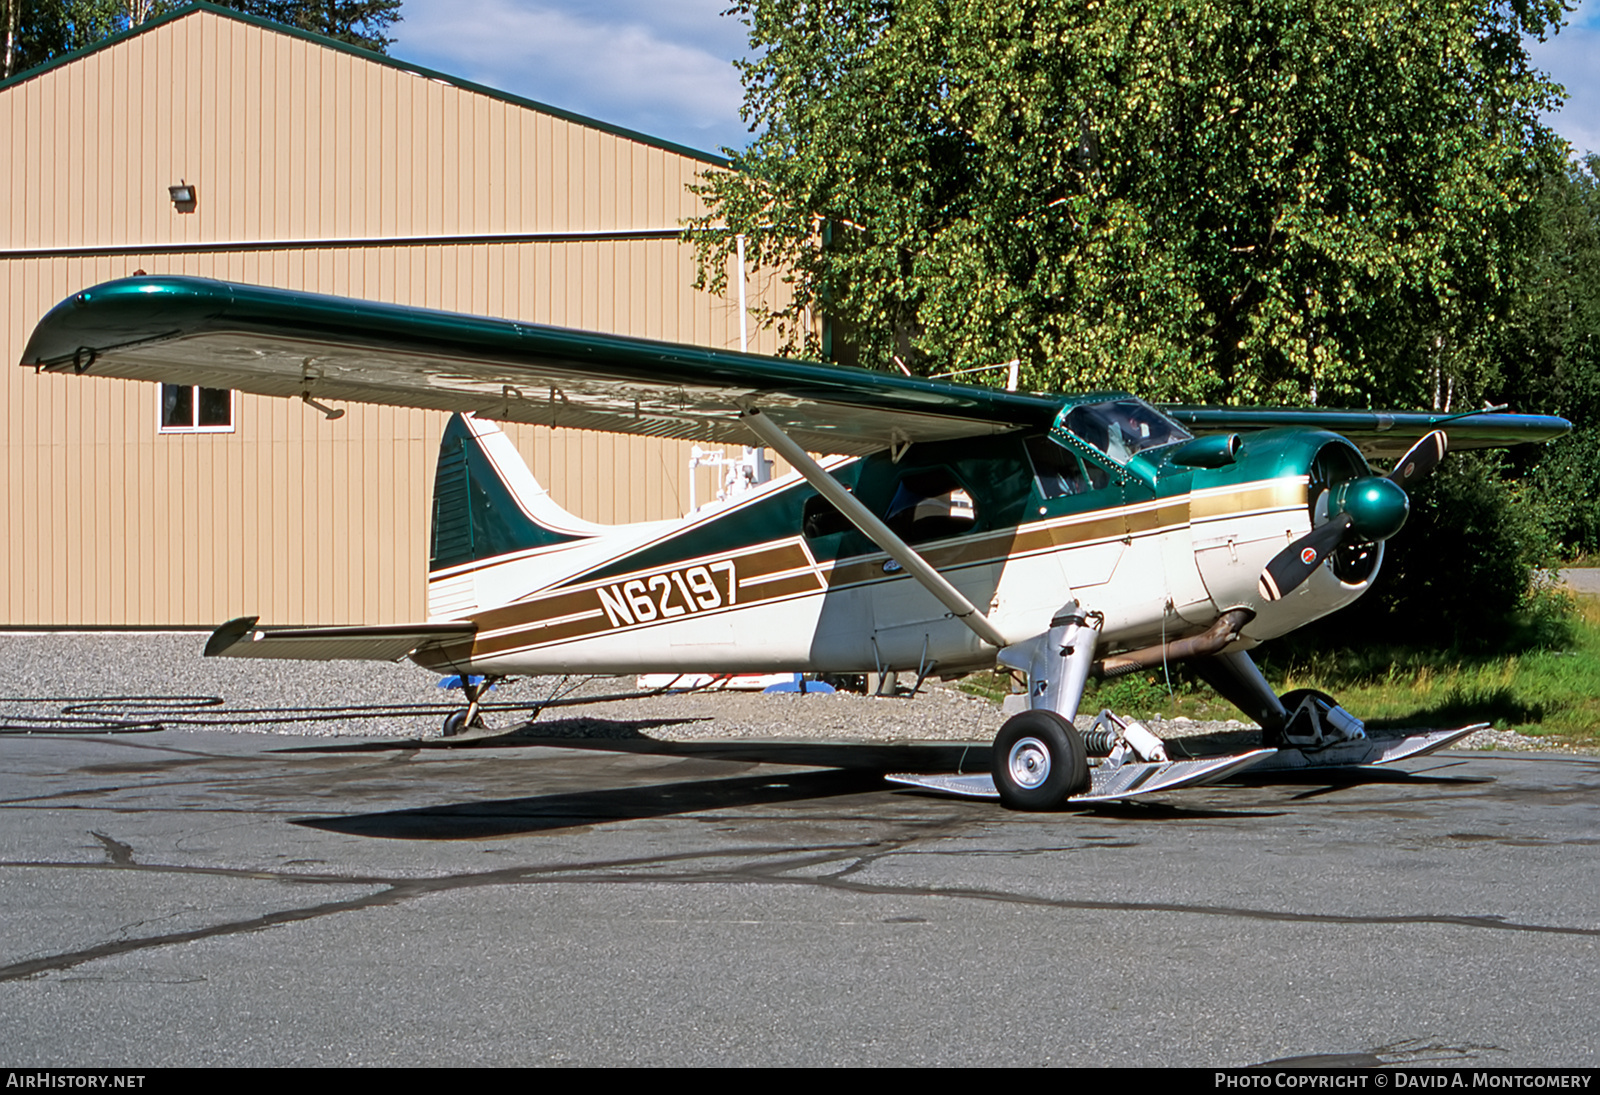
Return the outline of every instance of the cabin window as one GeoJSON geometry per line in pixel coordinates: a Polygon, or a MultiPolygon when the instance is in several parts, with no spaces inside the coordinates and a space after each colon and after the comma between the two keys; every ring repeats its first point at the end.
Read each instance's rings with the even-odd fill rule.
{"type": "Polygon", "coordinates": [[[180,385],[160,384],[159,389],[158,431],[163,433],[180,432],[232,432],[234,428],[234,394],[232,390],[180,385]]]}
{"type": "Polygon", "coordinates": [[[851,530],[854,526],[833,504],[820,495],[814,495],[805,502],[802,515],[802,527],[804,535],[810,539],[851,530]]]}
{"type": "Polygon", "coordinates": [[[971,495],[949,471],[942,468],[908,475],[899,482],[883,519],[891,530],[908,542],[913,542],[961,535],[973,530],[977,521],[976,509],[971,495]]]}
{"type": "MultiPolygon", "coordinates": [[[[896,484],[886,507],[879,501],[868,502],[869,506],[897,536],[910,543],[962,535],[976,530],[977,514],[973,496],[950,471],[941,468],[914,472],[903,477],[896,484]]],[[[828,501],[819,494],[806,499],[802,512],[802,531],[809,540],[854,530],[855,526],[828,501]]],[[[883,496],[875,490],[873,494],[880,500],[883,496]]]]}
{"type": "Polygon", "coordinates": [[[1109,474],[1098,465],[1090,465],[1086,475],[1084,466],[1075,455],[1044,435],[1027,438],[1026,446],[1035,471],[1042,498],[1051,499],[1081,494],[1109,485],[1109,474]]]}

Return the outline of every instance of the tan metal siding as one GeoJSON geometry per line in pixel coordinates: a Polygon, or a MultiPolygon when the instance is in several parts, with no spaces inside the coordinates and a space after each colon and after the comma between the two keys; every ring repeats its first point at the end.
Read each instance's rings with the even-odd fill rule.
{"type": "MultiPolygon", "coordinates": [[[[693,291],[689,250],[673,238],[384,243],[382,237],[670,230],[695,209],[684,187],[704,165],[688,157],[215,14],[197,11],[0,92],[0,148],[10,153],[0,184],[0,291],[6,318],[0,351],[14,363],[36,318],[76,289],[137,271],[192,274],[725,347],[738,345],[737,306],[693,291]],[[199,187],[196,212],[176,213],[165,190],[181,178],[199,187]],[[172,247],[191,250],[31,256],[28,249],[172,247]]],[[[239,397],[233,434],[158,435],[155,385],[47,376],[6,368],[0,625],[202,624],[249,612],[278,623],[421,620],[431,478],[442,415],[395,408],[353,407],[335,423],[297,402],[239,397]]],[[[688,502],[686,444],[516,426],[510,433],[554,498],[584,518],[608,522],[678,516],[688,502]]],[[[702,470],[698,497],[712,498],[716,482],[702,470]]]]}
{"type": "Polygon", "coordinates": [[[0,248],[257,239],[530,231],[671,229],[697,208],[682,186],[706,165],[684,156],[202,10],[0,92],[12,155],[2,186],[9,211],[0,248]],[[181,177],[200,187],[197,211],[174,215],[164,188],[181,177]]]}

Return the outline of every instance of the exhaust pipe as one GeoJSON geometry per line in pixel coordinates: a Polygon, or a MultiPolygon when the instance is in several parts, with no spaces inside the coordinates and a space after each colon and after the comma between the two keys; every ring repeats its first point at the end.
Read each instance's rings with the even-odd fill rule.
{"type": "Polygon", "coordinates": [[[1168,663],[1217,654],[1239,638],[1243,627],[1254,618],[1255,612],[1245,608],[1236,608],[1225,613],[1205,632],[1199,635],[1108,657],[1091,666],[1091,673],[1098,678],[1113,678],[1168,663]]]}

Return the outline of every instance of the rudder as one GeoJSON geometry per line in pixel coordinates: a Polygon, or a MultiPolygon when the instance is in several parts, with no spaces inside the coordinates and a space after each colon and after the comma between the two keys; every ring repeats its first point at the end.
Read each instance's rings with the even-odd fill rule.
{"type": "Polygon", "coordinates": [[[566,544],[598,535],[605,528],[579,519],[558,506],[534,478],[514,446],[497,425],[456,414],[450,417],[441,440],[433,494],[429,574],[521,551],[566,544]]]}

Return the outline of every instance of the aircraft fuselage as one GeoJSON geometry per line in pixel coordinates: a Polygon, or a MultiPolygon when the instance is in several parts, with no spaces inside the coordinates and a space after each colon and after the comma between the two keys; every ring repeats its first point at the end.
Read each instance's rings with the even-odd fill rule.
{"type": "MultiPolygon", "coordinates": [[[[1172,461],[1181,444],[1157,447],[1118,463],[1086,445],[1021,434],[914,445],[905,451],[834,462],[828,471],[959,589],[1012,642],[1047,631],[1052,615],[1070,599],[1104,615],[1101,650],[1131,649],[1199,633],[1232,608],[1255,613],[1234,650],[1274,637],[1355,600],[1375,576],[1382,549],[1323,567],[1286,599],[1268,602],[1257,588],[1263,566],[1289,542],[1309,531],[1331,464],[1338,475],[1365,474],[1365,462],[1348,442],[1323,431],[1282,429],[1251,435],[1235,458],[1221,467],[1183,466],[1172,461]]],[[[490,674],[679,672],[935,670],[946,674],[994,665],[995,651],[803,482],[793,474],[730,503],[713,505],[681,520],[589,530],[530,549],[457,562],[441,557],[438,528],[429,588],[432,619],[469,619],[478,626],[472,641],[418,655],[428,667],[490,674]]],[[[489,455],[511,448],[494,427],[470,426],[489,455]]]]}

